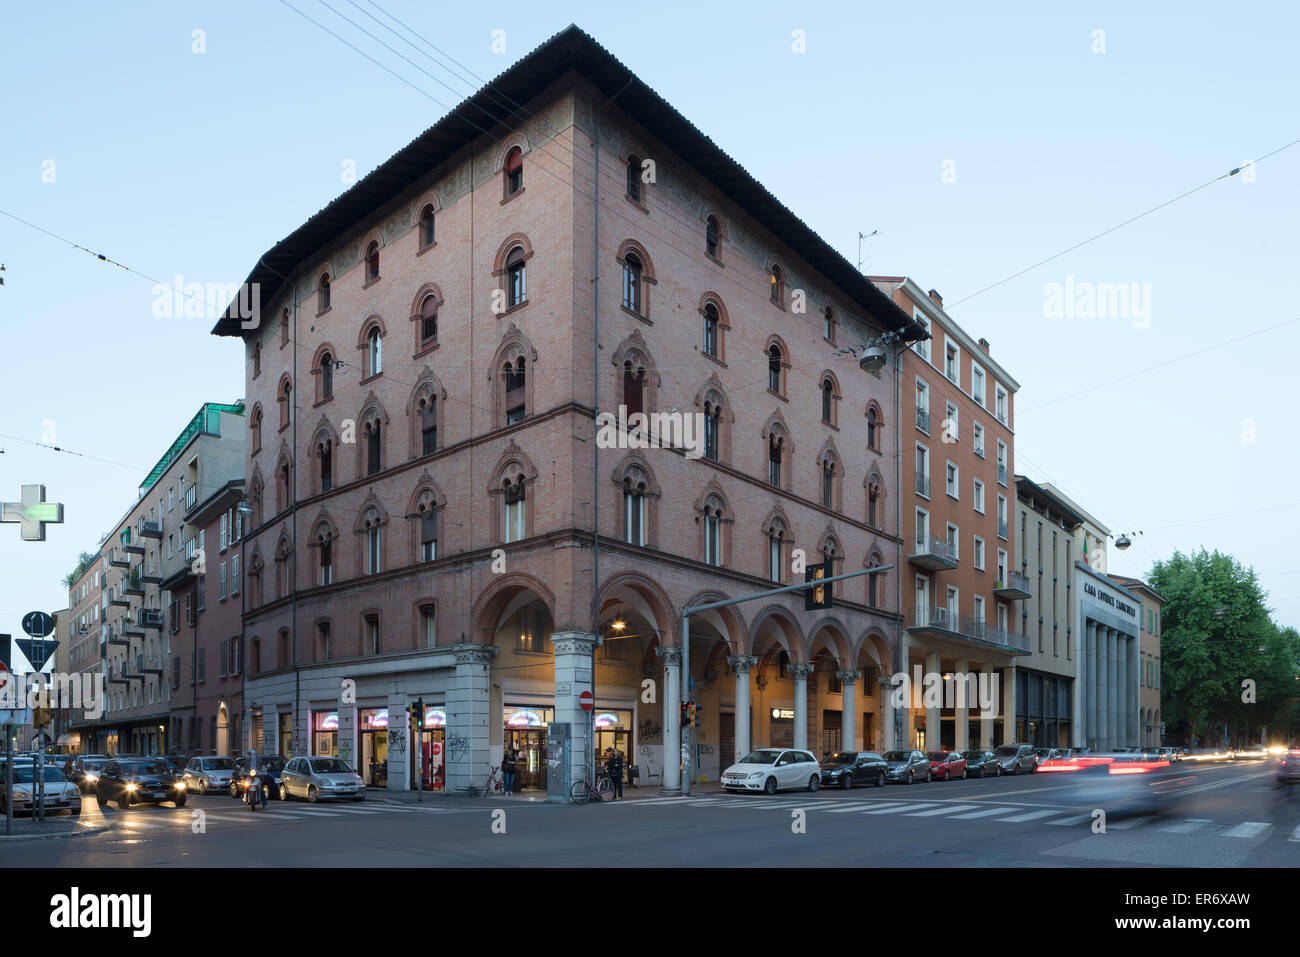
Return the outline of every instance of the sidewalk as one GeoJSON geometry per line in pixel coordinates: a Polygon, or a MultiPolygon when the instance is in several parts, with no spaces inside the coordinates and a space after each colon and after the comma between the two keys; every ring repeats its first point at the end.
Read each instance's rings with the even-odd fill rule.
{"type": "Polygon", "coordinates": [[[40,821],[24,817],[14,817],[12,835],[5,835],[4,830],[3,817],[0,815],[0,844],[11,842],[88,836],[101,833],[110,829],[101,819],[84,820],[66,815],[59,816],[40,821]]]}
{"type": "MultiPolygon", "coordinates": [[[[490,802],[520,804],[568,803],[567,801],[557,802],[548,802],[546,793],[541,791],[527,791],[508,797],[498,794],[488,798],[453,793],[449,794],[425,791],[423,795],[423,803],[433,806],[481,806],[490,802]]],[[[420,800],[415,790],[392,790],[368,787],[366,803],[388,803],[415,804],[420,800]]],[[[661,788],[656,785],[638,788],[624,786],[624,800],[656,798],[665,796],[661,788]]],[[[718,794],[722,792],[719,784],[695,785],[693,794],[718,794]]]]}

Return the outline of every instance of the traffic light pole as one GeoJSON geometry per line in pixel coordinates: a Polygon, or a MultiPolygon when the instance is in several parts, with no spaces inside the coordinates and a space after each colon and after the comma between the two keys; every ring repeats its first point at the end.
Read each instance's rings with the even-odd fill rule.
{"type": "MultiPolygon", "coordinates": [[[[685,711],[691,700],[690,677],[690,632],[689,619],[692,614],[731,606],[746,602],[799,591],[805,591],[835,582],[890,570],[896,567],[891,563],[815,580],[763,591],[731,599],[683,607],[681,622],[682,648],[681,711],[685,711]]],[[[682,789],[684,796],[691,796],[695,759],[694,740],[694,728],[687,727],[684,722],[680,730],[684,785],[682,789]]],[[[743,720],[748,721],[750,716],[744,715],[743,720]]]]}

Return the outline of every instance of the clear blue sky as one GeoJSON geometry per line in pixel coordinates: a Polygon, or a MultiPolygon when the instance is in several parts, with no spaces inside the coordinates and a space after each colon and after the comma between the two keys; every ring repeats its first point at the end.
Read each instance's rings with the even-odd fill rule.
{"type": "MultiPolygon", "coordinates": [[[[1045,402],[1300,315],[1295,233],[1300,196],[1300,145],[1259,164],[1254,184],[1235,176],[959,306],[953,304],[984,286],[1300,136],[1296,12],[1291,4],[1148,3],[1028,4],[757,4],[432,4],[387,0],[382,5],[487,79],[572,21],[586,29],[853,261],[859,231],[870,232],[868,272],[907,275],[942,292],[954,316],[1018,378],[1017,470],[1055,483],[1116,530],[1145,529],[1135,548],[1112,556],[1111,571],[1140,576],[1175,549],[1220,548],[1256,568],[1282,623],[1300,624],[1300,553],[1289,530],[1300,517],[1300,488],[1292,396],[1300,323],[1035,410],[1045,402]],[[1044,285],[1078,281],[1150,284],[1150,327],[1123,320],[1045,318],[1044,285]],[[807,54],[791,53],[793,30],[806,31],[807,54]],[[506,53],[491,51],[493,30],[505,30],[506,53]],[[954,162],[957,182],[943,183],[944,161],[954,162]],[[1105,53],[1094,53],[1094,30],[1104,30],[1105,53]],[[1255,441],[1243,442],[1243,421],[1254,422],[1255,441]]],[[[163,281],[240,282],[261,253],[340,193],[345,159],[364,175],[445,112],[276,1],[218,3],[10,5],[0,27],[0,207],[163,281]],[[206,53],[192,53],[193,30],[205,30],[206,53]]],[[[44,544],[19,543],[15,526],[0,527],[0,630],[18,635],[23,612],[64,606],[61,579],[129,507],[141,479],[202,402],[243,395],[240,345],[208,336],[210,320],[154,318],[152,284],[0,217],[0,324],[7,344],[0,408],[0,468],[0,496],[13,500],[21,483],[44,482],[68,514],[44,544]],[[50,421],[54,443],[119,465],[34,448],[50,421]]],[[[360,34],[315,0],[291,1],[451,106],[471,88],[396,45],[457,89],[454,96],[360,34]]],[[[348,0],[327,2],[379,32],[348,0]]]]}

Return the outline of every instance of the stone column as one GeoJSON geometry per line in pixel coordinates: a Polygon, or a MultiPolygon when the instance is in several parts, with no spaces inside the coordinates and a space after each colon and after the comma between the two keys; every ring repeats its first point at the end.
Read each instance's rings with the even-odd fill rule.
{"type": "Polygon", "coordinates": [[[1119,693],[1118,670],[1119,643],[1116,628],[1106,628],[1108,647],[1107,670],[1107,708],[1108,749],[1113,750],[1120,745],[1119,710],[1119,693]]]}
{"type": "Polygon", "coordinates": [[[1084,671],[1080,676],[1084,682],[1084,691],[1086,704],[1084,716],[1084,742],[1087,747],[1097,748],[1098,699],[1097,690],[1098,673],[1097,660],[1098,655],[1097,628],[1096,622],[1090,619],[1086,622],[1086,637],[1084,671]]]}
{"type": "Polygon", "coordinates": [[[410,755],[411,739],[410,720],[406,710],[409,703],[406,693],[389,693],[387,701],[389,716],[388,726],[387,771],[388,791],[400,791],[412,788],[413,784],[410,773],[410,755]]]}
{"type": "MultiPolygon", "coordinates": [[[[970,662],[966,659],[958,659],[955,664],[955,702],[955,726],[954,749],[961,752],[969,748],[969,718],[971,691],[970,683],[966,679],[970,662]]],[[[976,688],[975,695],[979,694],[976,688]]]]}
{"type": "Polygon", "coordinates": [[[1109,672],[1108,658],[1109,642],[1106,628],[1098,623],[1096,627],[1097,658],[1096,695],[1097,700],[1096,711],[1096,750],[1101,751],[1109,750],[1109,727],[1108,716],[1109,710],[1107,676],[1109,672]]]}
{"type": "Polygon", "coordinates": [[[979,746],[981,750],[988,750],[994,746],[993,735],[993,723],[995,719],[995,714],[1001,709],[1001,700],[1000,689],[997,685],[997,671],[985,665],[981,673],[982,688],[987,688],[991,699],[989,709],[987,713],[981,710],[979,722],[979,746]]]}
{"type": "MultiPolygon", "coordinates": [[[[466,643],[454,646],[455,671],[447,690],[446,712],[445,787],[447,793],[462,792],[470,786],[482,788],[487,778],[489,768],[490,679],[491,663],[498,652],[497,647],[466,643]]],[[[340,745],[343,740],[343,714],[340,708],[340,745]]]]}
{"type": "Polygon", "coordinates": [[[924,699],[926,718],[926,749],[937,749],[941,747],[941,707],[930,706],[934,696],[929,691],[932,676],[937,676],[938,680],[937,686],[940,700],[937,704],[942,705],[943,687],[940,656],[938,652],[930,651],[925,655],[925,672],[922,678],[925,694],[924,699]]]}
{"type": "Polygon", "coordinates": [[[808,704],[807,689],[807,678],[814,672],[814,667],[809,664],[792,664],[790,669],[793,680],[794,700],[794,747],[800,749],[807,749],[808,728],[807,713],[808,704]]]}
{"type": "Polygon", "coordinates": [[[856,684],[861,678],[863,673],[859,670],[837,670],[836,677],[841,682],[842,695],[841,747],[846,750],[860,750],[857,740],[856,715],[856,684]]]}
{"type": "Polygon", "coordinates": [[[1002,686],[1003,734],[1003,744],[1016,744],[1016,714],[1015,702],[1016,684],[1016,667],[1013,663],[1003,668],[1002,686]]]}
{"type": "Polygon", "coordinates": [[[664,680],[661,698],[663,711],[663,769],[662,786],[665,794],[680,794],[682,789],[681,768],[682,761],[681,750],[680,706],[681,696],[681,646],[661,646],[656,648],[656,655],[664,661],[664,680]]]}
{"type": "Polygon", "coordinates": [[[1126,718],[1130,740],[1136,745],[1143,742],[1139,717],[1140,713],[1140,694],[1137,682],[1139,635],[1128,635],[1127,640],[1127,661],[1126,684],[1128,703],[1126,718]]]}
{"type": "Polygon", "coordinates": [[[759,662],[756,656],[729,656],[726,661],[735,673],[735,758],[737,762],[752,750],[751,739],[752,720],[750,698],[750,671],[759,662]]]}
{"type": "Polygon", "coordinates": [[[1130,701],[1127,687],[1128,667],[1127,659],[1128,651],[1128,639],[1126,634],[1117,631],[1117,666],[1116,670],[1117,702],[1116,747],[1130,746],[1136,743],[1129,739],[1129,731],[1127,718],[1130,701]]]}
{"type": "MultiPolygon", "coordinates": [[[[591,722],[594,713],[582,710],[579,696],[585,691],[593,691],[593,650],[603,642],[601,636],[582,632],[557,632],[550,637],[554,652],[555,722],[570,724],[570,743],[567,774],[569,782],[581,780],[592,759],[593,740],[591,722]]],[[[554,771],[548,767],[548,775],[554,771]]]]}

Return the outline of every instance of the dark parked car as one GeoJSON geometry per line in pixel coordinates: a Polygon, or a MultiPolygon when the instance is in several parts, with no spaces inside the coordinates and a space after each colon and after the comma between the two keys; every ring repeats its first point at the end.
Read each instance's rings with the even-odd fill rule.
{"type": "Polygon", "coordinates": [[[967,764],[966,772],[968,776],[977,777],[998,776],[1001,772],[1001,764],[994,752],[990,750],[971,750],[962,752],[967,764]]]}
{"type": "Polygon", "coordinates": [[[821,786],[826,787],[837,787],[848,789],[858,785],[872,785],[880,788],[884,783],[888,768],[887,763],[879,754],[867,751],[841,751],[827,755],[820,764],[821,786]]]}
{"type": "Polygon", "coordinates": [[[930,764],[931,779],[948,780],[963,778],[966,776],[967,766],[965,759],[961,752],[935,751],[929,751],[926,756],[930,764]]]}
{"type": "MultiPolygon", "coordinates": [[[[262,791],[266,797],[279,799],[281,774],[287,761],[279,755],[262,756],[257,759],[257,773],[260,778],[262,791]]],[[[249,758],[245,757],[235,759],[235,769],[231,777],[230,794],[232,798],[241,798],[244,782],[248,777],[249,758]]]]}
{"type": "Polygon", "coordinates": [[[88,794],[95,790],[99,774],[103,767],[110,759],[103,755],[85,755],[75,759],[67,773],[68,779],[74,783],[83,794],[88,794]]]}
{"type": "Polygon", "coordinates": [[[886,780],[909,784],[918,779],[927,781],[931,780],[930,761],[921,750],[896,750],[886,752],[883,757],[887,765],[886,780]]]}
{"type": "Polygon", "coordinates": [[[1038,757],[1033,747],[1027,744],[1013,745],[1000,746],[994,750],[1001,765],[1001,773],[1017,775],[1023,772],[1036,773],[1038,765],[1038,757]]]}
{"type": "Polygon", "coordinates": [[[105,764],[100,773],[97,789],[97,802],[101,808],[115,800],[123,811],[135,804],[146,803],[160,804],[165,801],[173,801],[178,808],[186,805],[187,791],[184,783],[171,774],[167,763],[158,759],[130,758],[111,760],[105,764]]]}

